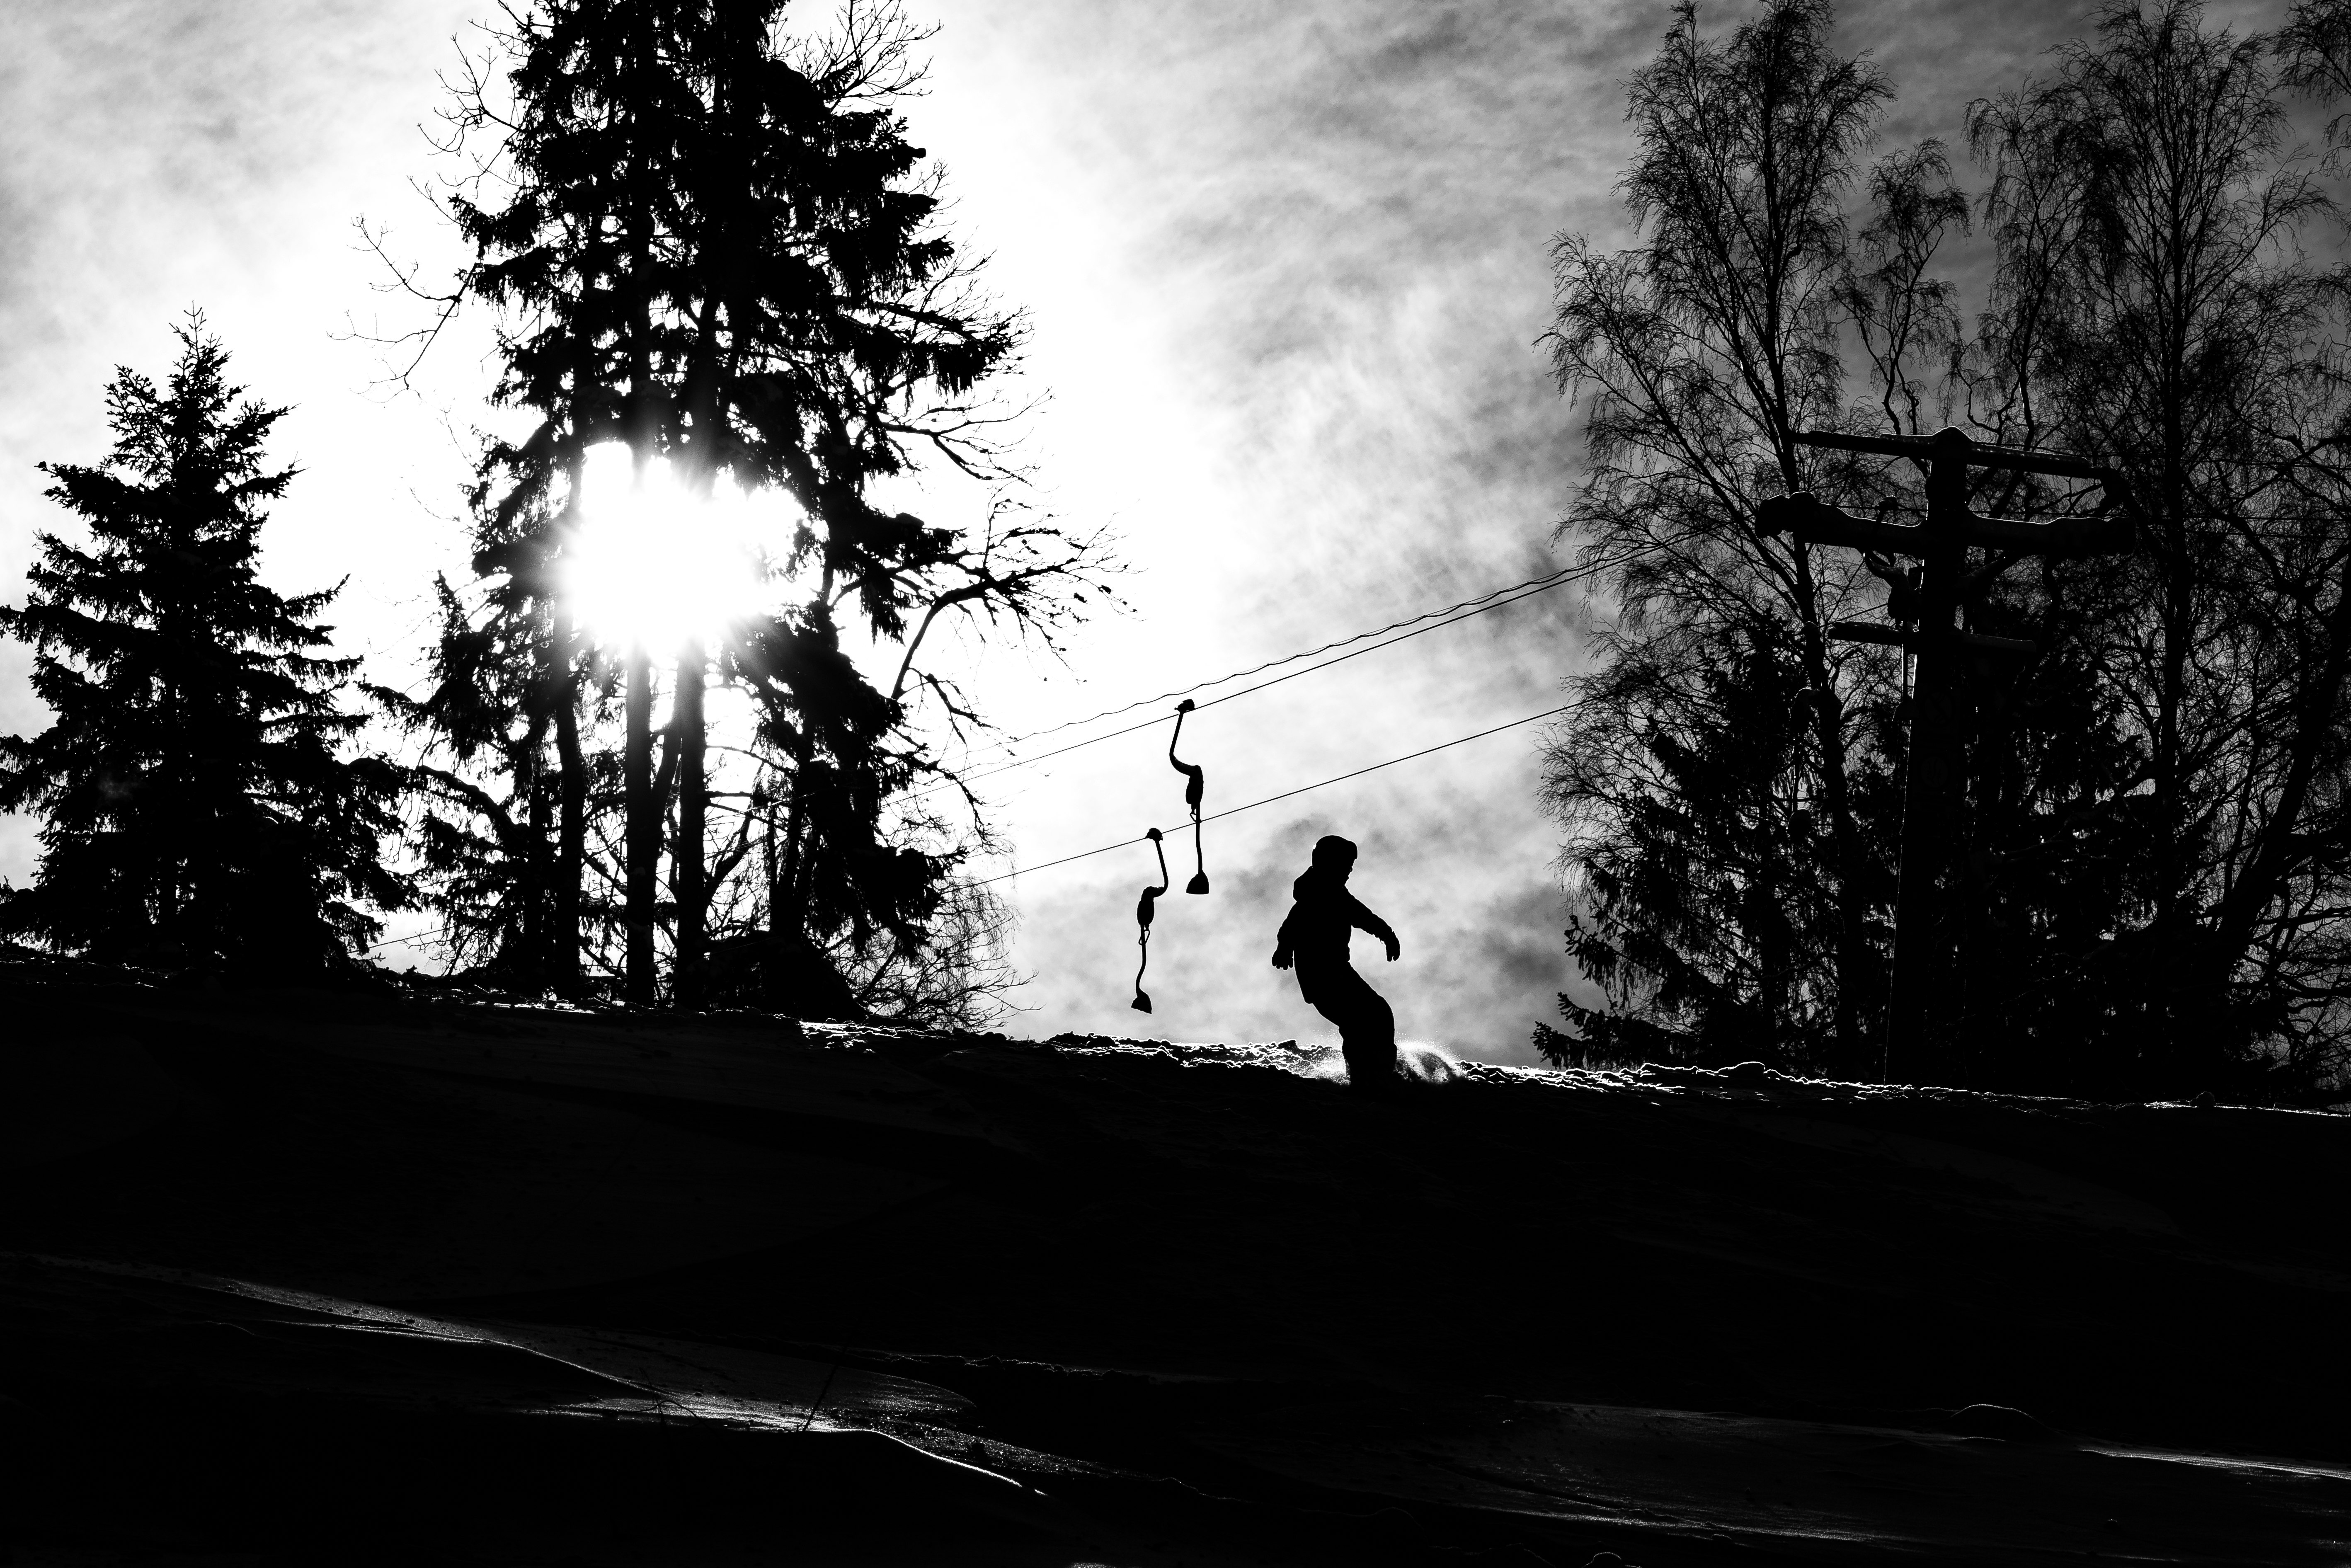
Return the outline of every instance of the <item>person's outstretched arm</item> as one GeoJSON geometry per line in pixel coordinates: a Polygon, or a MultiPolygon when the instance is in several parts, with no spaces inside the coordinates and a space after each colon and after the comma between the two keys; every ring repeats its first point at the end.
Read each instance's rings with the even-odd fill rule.
{"type": "Polygon", "coordinates": [[[1384,943],[1386,959],[1392,963],[1400,957],[1400,944],[1393,928],[1352,894],[1345,894],[1349,924],[1384,943]]]}

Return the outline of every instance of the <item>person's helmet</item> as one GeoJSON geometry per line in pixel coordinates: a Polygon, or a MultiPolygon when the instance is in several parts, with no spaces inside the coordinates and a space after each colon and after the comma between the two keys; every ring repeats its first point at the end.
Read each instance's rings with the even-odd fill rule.
{"type": "Polygon", "coordinates": [[[1317,867],[1351,866],[1358,857],[1358,848],[1353,841],[1336,835],[1326,835],[1316,841],[1311,855],[1311,863],[1317,867]]]}

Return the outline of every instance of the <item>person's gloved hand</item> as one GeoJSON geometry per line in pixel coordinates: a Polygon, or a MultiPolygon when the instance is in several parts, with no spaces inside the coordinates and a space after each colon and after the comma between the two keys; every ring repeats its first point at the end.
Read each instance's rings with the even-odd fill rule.
{"type": "Polygon", "coordinates": [[[1287,946],[1278,946],[1271,957],[1271,963],[1274,967],[1286,970],[1291,967],[1291,951],[1287,946]]]}
{"type": "Polygon", "coordinates": [[[1395,936],[1390,936],[1385,942],[1387,962],[1395,962],[1400,955],[1400,944],[1395,936]]]}

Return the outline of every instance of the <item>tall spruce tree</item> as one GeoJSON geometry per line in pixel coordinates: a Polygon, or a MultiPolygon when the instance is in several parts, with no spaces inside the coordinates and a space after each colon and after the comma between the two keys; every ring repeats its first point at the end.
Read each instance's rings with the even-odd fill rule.
{"type": "MultiPolygon", "coordinates": [[[[488,444],[475,496],[475,570],[489,589],[478,619],[451,604],[437,660],[441,679],[432,698],[408,716],[438,727],[461,759],[481,748],[494,687],[509,688],[498,753],[508,778],[505,808],[529,821],[549,734],[555,739],[556,844],[496,828],[489,858],[515,861],[501,873],[482,861],[449,912],[464,925],[504,931],[496,966],[508,979],[569,993],[580,987],[592,759],[580,736],[580,707],[595,654],[562,589],[587,451],[602,442],[624,442],[642,469],[669,446],[681,292],[672,269],[681,232],[678,125],[697,110],[677,71],[681,32],[698,8],[674,0],[560,1],[516,13],[499,39],[508,71],[486,69],[459,88],[451,115],[459,139],[488,129],[502,138],[495,204],[474,182],[452,195],[450,212],[478,258],[457,295],[482,298],[501,312],[499,402],[528,411],[537,421],[523,439],[488,444]],[[468,650],[485,638],[528,673],[483,663],[468,650]]],[[[660,810],[653,788],[654,650],[624,648],[622,910],[624,995],[640,1006],[653,1001],[660,810]]],[[[468,835],[453,823],[440,836],[452,855],[468,835]]]]}
{"type": "Polygon", "coordinates": [[[282,596],[256,573],[266,505],[282,497],[297,471],[266,465],[263,444],[286,410],[248,399],[226,380],[227,352],[193,313],[176,331],[181,352],[163,388],[126,367],[106,390],[114,448],[99,465],[42,465],[54,483],[47,493],[88,528],[88,544],[44,532],[24,608],[0,608],[0,631],[36,648],[34,687],[56,716],[43,734],[0,739],[0,809],[40,812],[43,855],[36,881],[0,904],[0,925],[57,949],[96,956],[262,972],[316,970],[340,964],[381,927],[360,904],[401,908],[412,891],[381,859],[381,840],[396,829],[402,772],[381,758],[340,755],[362,722],[337,701],[359,661],[327,655],[330,629],[318,621],[339,590],[282,596]]]}
{"type": "MultiPolygon", "coordinates": [[[[933,456],[981,481],[1003,481],[982,384],[1016,357],[1021,326],[974,288],[972,267],[938,227],[935,183],[894,104],[917,78],[907,51],[919,38],[891,8],[852,5],[828,40],[792,38],[776,0],[549,0],[512,15],[502,73],[486,65],[462,88],[452,117],[459,133],[498,136],[497,182],[461,190],[452,208],[478,260],[461,289],[503,313],[501,401],[537,416],[529,433],[485,452],[475,564],[489,590],[481,615],[451,622],[436,725],[460,721],[472,701],[449,685],[483,637],[543,672],[536,681],[491,680],[511,693],[509,735],[558,736],[562,849],[552,859],[558,914],[544,921],[559,970],[575,960],[591,758],[577,736],[591,655],[565,589],[587,451],[623,441],[642,465],[665,460],[701,495],[722,480],[785,496],[804,519],[779,565],[807,596],[737,629],[718,646],[623,650],[623,994],[652,1002],[659,850],[669,838],[676,997],[697,1000],[716,880],[707,838],[702,692],[714,674],[756,695],[765,776],[758,789],[769,1001],[795,1007],[794,990],[840,991],[819,951],[842,933],[855,950],[882,930],[909,951],[955,862],[952,852],[914,848],[891,800],[936,765],[907,735],[912,704],[933,699],[961,723],[969,707],[914,662],[927,632],[953,617],[1045,633],[1081,602],[1099,550],[1044,522],[967,532],[872,504],[872,486],[933,456]],[[861,638],[904,646],[886,692],[842,649],[842,621],[861,638]],[[675,686],[658,768],[652,716],[656,663],[674,661],[675,686]]],[[[505,752],[511,822],[539,740],[505,752]]],[[[517,897],[543,897],[538,878],[504,878],[517,897]]],[[[716,857],[731,873],[750,863],[740,842],[716,857]]]]}

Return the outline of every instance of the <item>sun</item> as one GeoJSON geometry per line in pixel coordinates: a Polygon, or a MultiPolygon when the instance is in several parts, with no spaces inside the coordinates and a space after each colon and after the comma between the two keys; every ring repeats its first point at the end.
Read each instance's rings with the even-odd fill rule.
{"type": "Polygon", "coordinates": [[[754,497],[723,477],[705,497],[694,495],[665,460],[655,458],[639,468],[626,444],[607,442],[587,451],[580,476],[576,530],[563,555],[563,588],[578,622],[600,643],[666,655],[698,639],[707,643],[764,608],[775,554],[766,544],[783,531],[782,507],[773,497],[754,497]]]}

